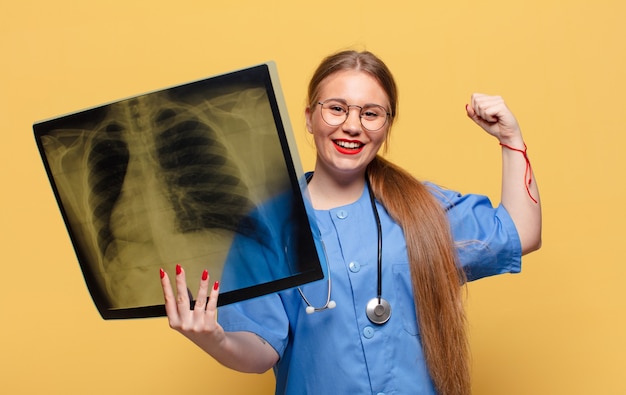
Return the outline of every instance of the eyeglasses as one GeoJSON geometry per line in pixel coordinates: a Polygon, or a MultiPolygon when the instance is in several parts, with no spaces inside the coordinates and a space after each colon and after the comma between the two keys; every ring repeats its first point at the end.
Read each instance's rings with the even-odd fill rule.
{"type": "Polygon", "coordinates": [[[321,107],[321,115],[323,120],[330,126],[338,126],[344,123],[348,118],[350,107],[355,107],[360,110],[359,117],[362,127],[371,132],[381,130],[386,123],[390,114],[384,107],[374,104],[370,104],[363,106],[353,105],[349,105],[344,101],[337,99],[330,99],[323,102],[317,102],[321,107]]]}

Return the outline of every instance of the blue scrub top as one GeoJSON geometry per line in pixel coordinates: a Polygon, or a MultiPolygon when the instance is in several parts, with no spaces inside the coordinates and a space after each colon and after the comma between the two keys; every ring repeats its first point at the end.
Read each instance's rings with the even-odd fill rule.
{"type": "MultiPolygon", "coordinates": [[[[366,303],[377,295],[377,231],[368,192],[365,188],[360,199],[352,204],[328,210],[314,210],[330,268],[332,283],[332,298],[336,303],[336,308],[306,315],[306,305],[296,288],[221,307],[218,316],[219,322],[226,331],[250,331],[263,338],[276,349],[280,358],[274,369],[276,377],[276,394],[436,394],[424,360],[417,323],[405,241],[402,230],[389,216],[383,206],[377,203],[382,228],[383,250],[382,296],[391,303],[392,317],[383,325],[371,324],[365,313],[366,303]]],[[[521,247],[518,234],[511,218],[502,206],[494,208],[487,197],[478,195],[463,195],[427,183],[448,214],[455,241],[459,242],[458,253],[460,262],[470,280],[503,273],[515,273],[521,270],[521,247]]],[[[325,305],[329,282],[322,280],[300,287],[313,306],[319,307],[325,305]]]]}

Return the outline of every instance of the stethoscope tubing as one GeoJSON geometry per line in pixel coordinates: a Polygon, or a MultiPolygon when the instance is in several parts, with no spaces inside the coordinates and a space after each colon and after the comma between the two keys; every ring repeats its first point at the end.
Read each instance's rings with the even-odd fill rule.
{"type": "MultiPolygon", "coordinates": [[[[379,214],[377,208],[374,194],[368,181],[366,180],[370,200],[377,228],[378,243],[377,246],[377,297],[369,301],[366,307],[366,315],[371,322],[381,325],[389,320],[391,313],[391,306],[382,296],[382,227],[379,214]]],[[[328,290],[326,302],[322,307],[314,307],[306,297],[300,287],[297,288],[300,295],[306,305],[306,312],[310,314],[328,309],[333,309],[337,304],[331,299],[332,291],[332,282],[330,265],[322,239],[322,246],[325,259],[328,276],[328,290]]],[[[310,182],[312,175],[307,177],[307,183],[310,182]]]]}

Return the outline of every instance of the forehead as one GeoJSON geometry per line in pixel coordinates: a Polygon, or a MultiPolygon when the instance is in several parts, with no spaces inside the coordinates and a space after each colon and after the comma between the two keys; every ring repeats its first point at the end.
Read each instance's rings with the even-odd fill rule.
{"type": "Polygon", "coordinates": [[[360,105],[367,104],[378,104],[389,107],[389,99],[382,86],[372,75],[366,72],[357,70],[343,70],[334,73],[325,78],[320,84],[319,89],[319,100],[326,100],[332,98],[338,98],[346,100],[348,103],[360,105]]]}

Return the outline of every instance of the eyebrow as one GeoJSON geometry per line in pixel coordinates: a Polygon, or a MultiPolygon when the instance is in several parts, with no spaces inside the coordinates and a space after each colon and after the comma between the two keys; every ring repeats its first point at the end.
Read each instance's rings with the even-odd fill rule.
{"type": "MultiPolygon", "coordinates": [[[[389,112],[389,110],[383,105],[375,103],[367,103],[362,106],[361,106],[354,104],[349,104],[361,107],[366,107],[377,106],[382,108],[386,110],[385,111],[389,112]]],[[[350,105],[346,102],[348,101],[342,98],[329,98],[325,100],[321,100],[321,102],[326,102],[332,100],[340,102],[346,105],[350,105]]]]}

